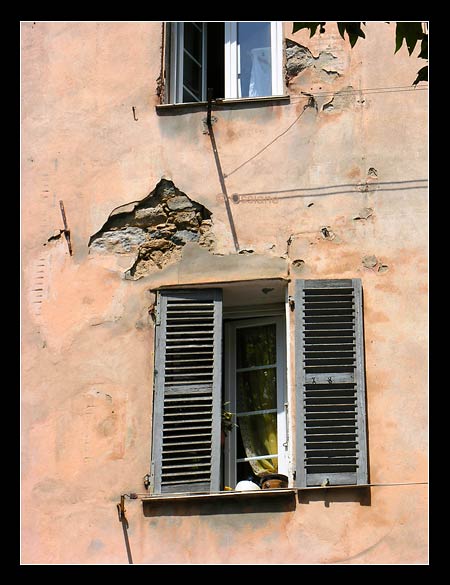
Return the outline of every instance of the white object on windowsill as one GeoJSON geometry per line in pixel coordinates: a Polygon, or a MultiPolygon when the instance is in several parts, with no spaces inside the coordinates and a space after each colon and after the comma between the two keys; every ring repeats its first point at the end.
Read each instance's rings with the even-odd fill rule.
{"type": "Polygon", "coordinates": [[[256,484],[252,482],[247,480],[243,480],[238,482],[235,488],[235,491],[247,491],[260,490],[261,488],[256,484]]]}

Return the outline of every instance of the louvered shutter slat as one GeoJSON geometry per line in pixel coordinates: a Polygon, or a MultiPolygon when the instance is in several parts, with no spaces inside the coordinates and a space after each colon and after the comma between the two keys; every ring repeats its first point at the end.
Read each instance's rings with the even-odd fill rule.
{"type": "Polygon", "coordinates": [[[297,424],[296,485],[302,487],[322,485],[325,481],[328,485],[361,484],[367,483],[367,460],[363,342],[362,303],[360,279],[344,280],[299,280],[296,284],[296,382],[297,424]]]}
{"type": "Polygon", "coordinates": [[[160,322],[156,329],[155,360],[155,378],[151,485],[154,493],[197,491],[218,491],[220,486],[219,470],[220,458],[220,403],[222,310],[221,291],[216,289],[185,291],[163,291],[159,293],[158,311],[160,322]]]}

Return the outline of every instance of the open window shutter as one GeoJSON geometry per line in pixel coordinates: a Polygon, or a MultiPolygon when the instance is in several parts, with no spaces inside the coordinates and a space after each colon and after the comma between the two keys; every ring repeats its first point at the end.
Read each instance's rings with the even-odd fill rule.
{"type": "Polygon", "coordinates": [[[219,289],[160,291],[158,301],[155,352],[155,371],[151,486],[154,493],[197,491],[218,491],[220,487],[220,419],[222,312],[222,293],[219,289]]]}
{"type": "Polygon", "coordinates": [[[296,486],[301,487],[327,485],[350,485],[367,483],[367,455],[362,292],[360,279],[341,279],[337,280],[297,280],[295,295],[296,325],[296,418],[297,439],[296,448],[296,486]]]}

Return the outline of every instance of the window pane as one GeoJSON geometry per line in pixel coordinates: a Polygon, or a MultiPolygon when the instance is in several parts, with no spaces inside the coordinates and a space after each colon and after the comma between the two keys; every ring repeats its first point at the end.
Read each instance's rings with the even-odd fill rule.
{"type": "Polygon", "coordinates": [[[276,368],[244,372],[237,373],[237,412],[247,412],[277,408],[276,375],[276,368]]]}
{"type": "Polygon", "coordinates": [[[202,40],[201,23],[184,23],[184,47],[197,61],[201,63],[202,59],[202,40]]]}
{"type": "Polygon", "coordinates": [[[202,23],[186,23],[184,25],[183,70],[183,102],[201,101],[202,97],[202,67],[203,63],[202,46],[203,38],[202,27],[202,23]]]}
{"type": "Polygon", "coordinates": [[[238,41],[240,60],[239,66],[240,76],[240,84],[241,92],[240,97],[249,97],[268,96],[272,95],[271,51],[271,39],[270,22],[238,22],[238,41]]]}
{"type": "Polygon", "coordinates": [[[237,353],[237,369],[258,366],[276,364],[276,324],[265,325],[252,327],[239,328],[236,333],[237,353]]]}
{"type": "Polygon", "coordinates": [[[277,444],[277,420],[276,413],[267,413],[267,414],[239,417],[237,419],[238,429],[241,435],[245,450],[245,457],[249,458],[258,457],[263,457],[260,459],[250,459],[249,462],[255,475],[263,475],[266,473],[276,473],[278,470],[278,459],[275,457],[272,458],[268,456],[277,454],[278,449],[277,444]]]}
{"type": "Polygon", "coordinates": [[[185,88],[183,99],[185,101],[190,101],[201,100],[202,82],[202,76],[201,69],[191,58],[185,51],[184,56],[184,75],[183,84],[185,88]]]}

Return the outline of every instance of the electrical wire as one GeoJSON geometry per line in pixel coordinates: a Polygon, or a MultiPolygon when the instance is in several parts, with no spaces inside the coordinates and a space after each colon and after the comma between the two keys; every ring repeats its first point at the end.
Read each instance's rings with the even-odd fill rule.
{"type": "Polygon", "coordinates": [[[286,105],[289,106],[295,105],[302,100],[309,99],[308,104],[305,105],[302,111],[297,117],[285,130],[257,152],[253,156],[231,171],[231,172],[223,174],[223,178],[226,179],[257,157],[291,129],[298,121],[310,105],[310,100],[319,97],[334,97],[337,95],[354,95],[380,93],[392,93],[410,91],[419,91],[428,90],[428,87],[404,86],[390,86],[392,87],[376,88],[354,89],[346,89],[327,92],[314,92],[309,94],[305,92],[303,96],[296,96],[290,99],[290,103],[286,105]]]}
{"type": "Polygon", "coordinates": [[[297,117],[282,133],[277,136],[254,155],[230,172],[223,174],[224,179],[229,177],[240,169],[247,164],[253,160],[268,148],[275,142],[290,130],[298,121],[304,113],[308,107],[309,103],[304,106],[304,107],[300,114],[297,117]]]}
{"type": "MultiPolygon", "coordinates": [[[[315,97],[324,97],[340,95],[354,95],[363,93],[367,94],[380,93],[395,93],[408,91],[409,92],[414,92],[428,90],[428,86],[424,87],[410,86],[390,86],[392,87],[370,88],[357,89],[355,88],[330,91],[314,92],[311,89],[311,94],[315,97]]],[[[292,104],[304,98],[301,96],[292,96],[290,102],[292,104]]]]}

